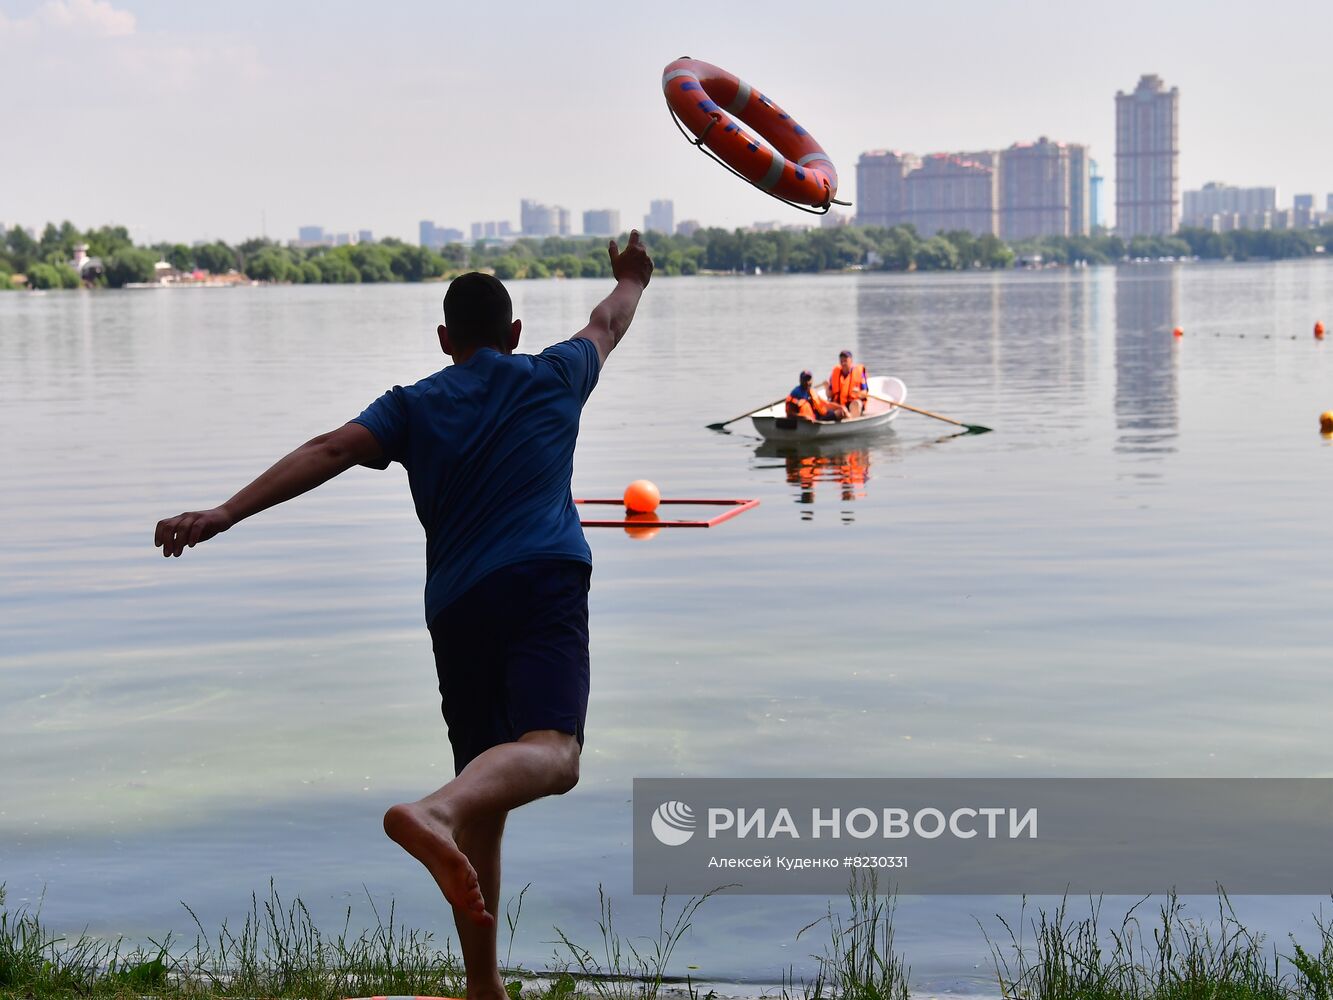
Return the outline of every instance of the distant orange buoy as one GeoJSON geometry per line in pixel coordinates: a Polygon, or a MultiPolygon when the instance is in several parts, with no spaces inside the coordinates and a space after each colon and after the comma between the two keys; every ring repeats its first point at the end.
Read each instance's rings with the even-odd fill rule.
{"type": "Polygon", "coordinates": [[[1321,432],[1326,434],[1333,433],[1333,410],[1322,412],[1320,419],[1320,424],[1321,432]]]}
{"type": "Polygon", "coordinates": [[[1183,337],[1184,331],[1182,327],[1178,326],[1173,329],[1172,333],[1174,337],[1178,338],[1183,337]]]}
{"type": "Polygon", "coordinates": [[[1319,321],[1316,321],[1313,332],[1316,339],[1322,340],[1325,336],[1325,329],[1323,323],[1319,321]]]}
{"type": "Polygon", "coordinates": [[[630,512],[639,513],[653,513],[657,508],[661,500],[659,488],[649,480],[636,480],[628,485],[624,493],[624,505],[630,512]]]}

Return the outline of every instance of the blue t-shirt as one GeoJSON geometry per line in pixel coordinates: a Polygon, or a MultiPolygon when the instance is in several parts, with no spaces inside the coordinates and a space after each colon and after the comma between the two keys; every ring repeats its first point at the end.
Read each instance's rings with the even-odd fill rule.
{"type": "Polygon", "coordinates": [[[581,410],[597,382],[600,364],[595,344],[586,338],[556,343],[538,355],[506,355],[484,348],[463,363],[452,365],[408,387],[394,386],[353,420],[370,430],[384,451],[378,469],[396,460],[406,468],[417,515],[427,535],[426,613],[427,623],[486,575],[505,566],[534,559],[570,559],[592,564],[571,491],[572,466],[581,410]]]}

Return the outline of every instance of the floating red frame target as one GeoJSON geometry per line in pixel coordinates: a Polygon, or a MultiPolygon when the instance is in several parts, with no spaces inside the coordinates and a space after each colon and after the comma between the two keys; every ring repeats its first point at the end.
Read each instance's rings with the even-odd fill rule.
{"type": "MultiPolygon", "coordinates": [[[[759,499],[687,499],[662,499],[659,505],[687,505],[723,507],[727,509],[709,518],[704,519],[651,521],[622,519],[580,519],[583,527],[619,527],[642,528],[651,527],[710,528],[759,505],[759,499]]],[[[609,505],[624,508],[623,498],[607,499],[575,499],[575,503],[581,505],[609,505]]]]}

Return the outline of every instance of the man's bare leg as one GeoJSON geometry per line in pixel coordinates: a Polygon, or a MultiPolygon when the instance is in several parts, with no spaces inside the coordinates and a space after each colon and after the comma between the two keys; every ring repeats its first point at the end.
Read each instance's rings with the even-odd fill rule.
{"type": "Polygon", "coordinates": [[[504,1000],[506,995],[498,967],[497,940],[501,875],[501,843],[506,814],[489,817],[479,817],[457,831],[456,843],[475,868],[487,911],[493,919],[490,926],[478,926],[467,911],[455,909],[454,917],[467,975],[467,1000],[504,1000]]]}
{"type": "Polygon", "coordinates": [[[430,871],[448,902],[481,927],[494,927],[494,915],[488,911],[476,870],[456,841],[456,832],[476,820],[504,813],[546,795],[561,794],[574,787],[578,779],[579,746],[575,736],[553,730],[543,730],[525,733],[518,741],[494,746],[472,760],[454,780],[417,802],[393,805],[384,816],[385,832],[430,871]]]}

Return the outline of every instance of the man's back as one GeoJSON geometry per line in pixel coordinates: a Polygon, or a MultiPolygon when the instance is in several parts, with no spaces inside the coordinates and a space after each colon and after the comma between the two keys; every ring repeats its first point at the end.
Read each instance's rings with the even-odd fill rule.
{"type": "Polygon", "coordinates": [[[487,348],[408,387],[393,387],[354,420],[372,432],[383,450],[380,468],[395,460],[406,467],[416,510],[427,536],[426,621],[489,573],[517,562],[550,558],[592,562],[570,491],[573,457],[581,410],[597,381],[600,364],[595,344],[584,338],[557,343],[538,355],[508,354],[487,348]]]}

